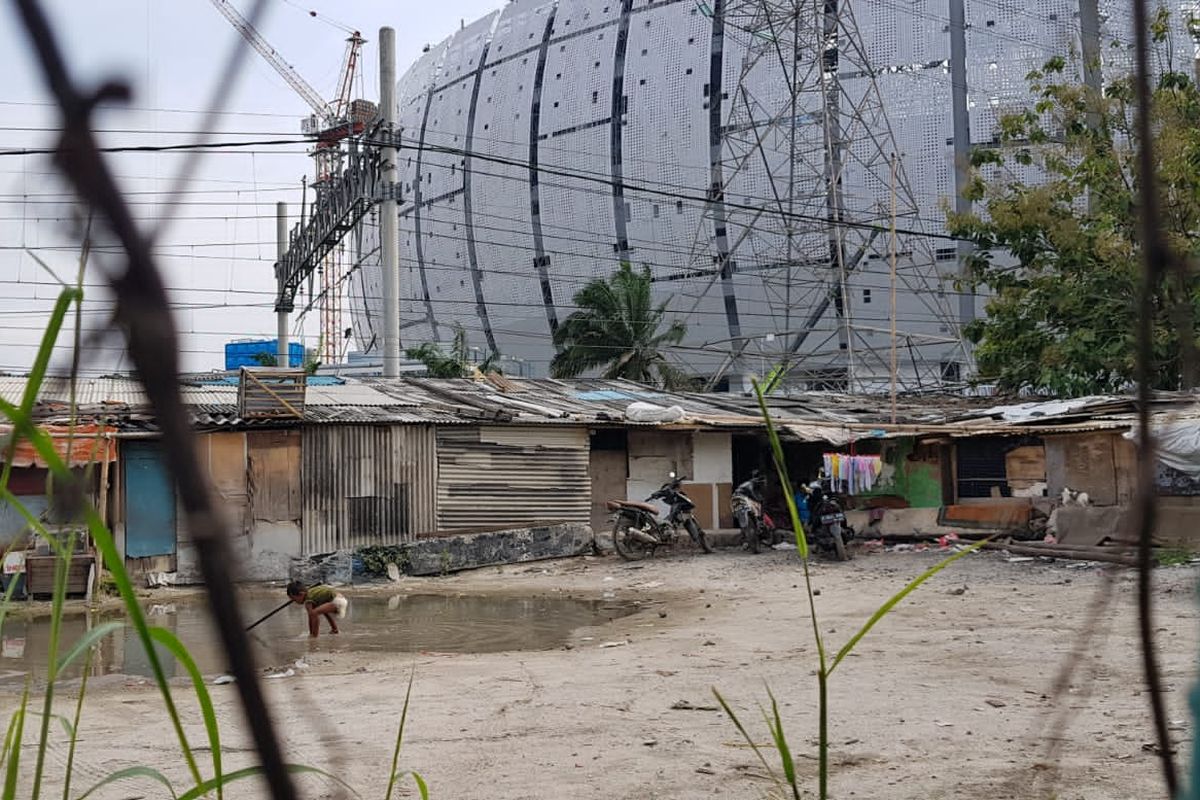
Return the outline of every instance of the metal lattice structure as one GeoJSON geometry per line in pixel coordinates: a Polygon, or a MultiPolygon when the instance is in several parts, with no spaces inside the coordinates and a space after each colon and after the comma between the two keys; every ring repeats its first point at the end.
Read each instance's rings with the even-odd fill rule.
{"type": "MultiPolygon", "coordinates": [[[[779,322],[780,335],[758,338],[753,348],[785,366],[791,379],[804,385],[827,384],[857,389],[886,386],[890,379],[890,338],[887,319],[855,320],[856,300],[872,297],[869,285],[883,267],[889,274],[888,285],[876,288],[876,302],[886,304],[890,287],[890,228],[894,206],[898,229],[920,230],[918,204],[909,186],[871,60],[863,43],[851,3],[834,0],[726,0],[712,6],[713,28],[722,27],[726,51],[741,55],[732,90],[724,91],[729,113],[713,149],[713,199],[707,215],[712,218],[721,260],[737,261],[723,271],[723,280],[738,272],[761,283],[761,301],[779,322]],[[743,239],[740,256],[734,256],[730,241],[743,239]],[[745,199],[730,208],[726,198],[745,199]]],[[[944,329],[956,328],[952,299],[944,293],[929,239],[905,233],[896,239],[898,290],[903,293],[906,323],[915,319],[914,308],[944,329]]],[[[960,345],[956,336],[935,335],[902,323],[897,330],[910,353],[933,344],[941,354],[960,345]]],[[[942,358],[914,360],[898,374],[904,384],[937,385],[942,358]]],[[[731,363],[751,345],[730,317],[731,363]]]]}
{"type": "MultiPolygon", "coordinates": [[[[681,367],[711,380],[783,373],[794,387],[881,390],[891,383],[893,341],[899,387],[920,390],[960,384],[972,369],[960,325],[983,306],[955,289],[961,253],[946,233],[944,205],[955,197],[955,148],[995,145],[1001,116],[1035,103],[1025,76],[1052,57],[1079,53],[1079,0],[984,0],[964,3],[965,135],[956,142],[950,65],[952,0],[513,0],[427,49],[398,82],[401,335],[405,346],[448,339],[462,325],[472,346],[522,361],[531,375],[544,375],[554,351],[550,335],[574,309],[573,295],[591,279],[608,277],[624,262],[651,272],[656,300],[689,326],[686,340],[671,354],[681,367]],[[894,338],[891,329],[892,199],[897,223],[894,338]]],[[[368,226],[358,239],[349,290],[356,341],[367,350],[379,346],[383,290],[376,231],[368,226]]],[[[1100,40],[1106,77],[1124,72],[1130,0],[1100,0],[1100,40]]],[[[1171,34],[1190,43],[1178,13],[1171,34]]]]}

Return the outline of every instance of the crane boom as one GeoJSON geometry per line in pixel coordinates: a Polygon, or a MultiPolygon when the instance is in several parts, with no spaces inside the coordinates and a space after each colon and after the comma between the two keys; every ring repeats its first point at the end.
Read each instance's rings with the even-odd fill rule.
{"type": "Polygon", "coordinates": [[[309,105],[323,121],[332,116],[329,105],[316,90],[312,87],[277,53],[254,27],[226,0],[209,0],[220,11],[239,33],[309,105]]]}

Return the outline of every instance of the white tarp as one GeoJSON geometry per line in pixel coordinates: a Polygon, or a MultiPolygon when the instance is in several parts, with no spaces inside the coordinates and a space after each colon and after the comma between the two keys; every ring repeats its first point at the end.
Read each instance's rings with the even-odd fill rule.
{"type": "MultiPolygon", "coordinates": [[[[1195,479],[1200,481],[1200,418],[1153,422],[1152,427],[1156,445],[1157,459],[1162,463],[1195,479]]],[[[1138,437],[1137,429],[1124,433],[1125,438],[1136,441],[1138,437]]]]}
{"type": "Polygon", "coordinates": [[[1104,396],[1091,396],[1064,400],[1038,401],[1021,404],[998,406],[972,413],[971,417],[998,417],[1009,422],[1024,422],[1043,418],[1059,416],[1080,411],[1090,406],[1114,401],[1116,398],[1104,396]]]}
{"type": "Polygon", "coordinates": [[[835,447],[844,447],[862,436],[858,436],[848,428],[840,426],[804,423],[797,423],[785,422],[780,425],[803,442],[825,442],[835,447]]]}
{"type": "Polygon", "coordinates": [[[657,423],[681,422],[685,415],[684,408],[677,406],[665,407],[650,403],[638,401],[629,405],[625,412],[625,418],[632,422],[657,423]]]}

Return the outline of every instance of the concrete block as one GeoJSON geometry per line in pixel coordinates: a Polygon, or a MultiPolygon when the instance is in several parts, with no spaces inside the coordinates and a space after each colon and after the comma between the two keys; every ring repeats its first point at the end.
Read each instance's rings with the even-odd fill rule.
{"type": "Polygon", "coordinates": [[[296,580],[311,585],[322,583],[330,585],[346,585],[352,583],[352,553],[348,551],[337,551],[304,558],[292,558],[288,573],[289,580],[296,580]]]}
{"type": "Polygon", "coordinates": [[[1134,535],[1131,512],[1128,508],[1118,507],[1096,507],[1064,506],[1057,509],[1055,516],[1056,526],[1056,535],[1059,543],[1075,545],[1097,545],[1107,540],[1119,540],[1132,539],[1134,535]]]}
{"type": "Polygon", "coordinates": [[[412,575],[435,575],[488,566],[576,556],[591,552],[593,547],[593,534],[589,525],[578,523],[560,524],[482,533],[424,539],[407,545],[405,563],[401,565],[405,572],[412,575]]]}
{"type": "Polygon", "coordinates": [[[857,510],[846,512],[847,520],[861,538],[871,538],[883,535],[944,535],[957,532],[962,528],[947,527],[938,523],[940,508],[905,508],[903,509],[885,509],[882,519],[872,526],[870,522],[870,512],[857,510]]]}
{"type": "Polygon", "coordinates": [[[300,555],[301,534],[299,525],[293,522],[271,522],[257,521],[251,535],[246,537],[249,551],[243,571],[245,579],[253,581],[267,581],[287,579],[292,559],[300,555]]]}

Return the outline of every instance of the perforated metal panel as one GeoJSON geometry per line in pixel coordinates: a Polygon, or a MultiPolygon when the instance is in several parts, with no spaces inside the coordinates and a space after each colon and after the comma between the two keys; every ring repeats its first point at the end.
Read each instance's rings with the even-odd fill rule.
{"type": "MultiPolygon", "coordinates": [[[[685,368],[711,373],[739,342],[751,342],[755,361],[772,362],[786,352],[796,329],[811,326],[799,355],[822,369],[845,370],[846,352],[838,350],[839,318],[832,310],[813,316],[837,289],[826,226],[824,106],[819,91],[790,92],[780,57],[760,57],[788,35],[763,24],[763,9],[788,10],[786,0],[515,0],[429,49],[398,83],[398,116],[408,143],[400,162],[406,200],[401,209],[402,337],[406,345],[450,338],[450,325],[462,324],[474,348],[494,345],[505,355],[526,359],[533,374],[545,374],[552,354],[551,327],[573,311],[573,296],[589,279],[610,275],[623,260],[652,270],[658,299],[689,326],[685,349],[675,354],[685,368]],[[713,158],[723,163],[723,184],[714,196],[713,158]]],[[[887,161],[895,150],[900,164],[904,228],[944,233],[943,203],[955,194],[946,0],[841,0],[839,91],[845,147],[839,185],[846,218],[886,227],[890,197],[887,161]]],[[[1055,54],[1066,57],[1077,72],[1079,25],[1076,0],[967,0],[970,140],[977,145],[994,141],[998,118],[1033,102],[1025,76],[1055,54]]],[[[945,277],[957,268],[949,242],[914,237],[918,247],[900,260],[899,327],[910,347],[901,374],[935,379],[942,360],[957,360],[957,297],[945,277]]],[[[854,326],[855,348],[879,351],[887,337],[887,238],[859,232],[846,234],[855,263],[847,276],[845,304],[854,326]]],[[[1101,0],[1105,78],[1113,79],[1129,70],[1130,0],[1101,0]]],[[[365,346],[377,341],[381,281],[376,257],[351,278],[356,338],[365,346]]],[[[1180,1],[1173,0],[1169,48],[1183,65],[1192,52],[1180,1]]],[[[798,51],[808,70],[796,74],[814,86],[820,75],[818,32],[798,51]]],[[[885,360],[862,358],[854,366],[863,386],[887,377],[885,360]]],[[[368,228],[360,250],[373,253],[378,236],[368,228]]],[[[1017,167],[1017,178],[1037,180],[1034,170],[1017,167]]],[[[795,3],[807,16],[820,4],[795,3]]]]}

